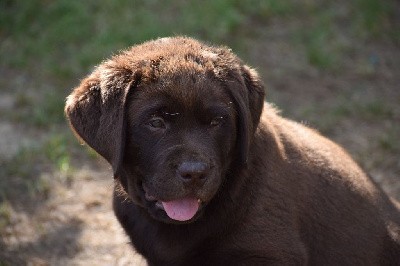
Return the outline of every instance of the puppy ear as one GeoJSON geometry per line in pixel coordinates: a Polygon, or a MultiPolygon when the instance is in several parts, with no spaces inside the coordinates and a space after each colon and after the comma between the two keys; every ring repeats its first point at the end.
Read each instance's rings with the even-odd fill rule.
{"type": "Polygon", "coordinates": [[[253,127],[252,129],[254,133],[259,123],[264,103],[265,97],[265,89],[263,84],[258,74],[255,70],[251,68],[246,65],[243,65],[241,70],[245,85],[247,90],[248,96],[248,106],[252,120],[253,127]]]}
{"type": "Polygon", "coordinates": [[[245,65],[243,65],[240,70],[240,77],[235,77],[235,81],[233,87],[231,87],[229,91],[237,109],[238,117],[238,141],[240,152],[240,157],[241,161],[244,165],[247,163],[249,148],[252,138],[259,123],[261,114],[263,108],[265,92],[264,87],[256,71],[245,65]],[[233,88],[237,86],[240,88],[233,88]]]}
{"type": "Polygon", "coordinates": [[[109,65],[105,64],[95,70],[90,76],[83,80],[79,86],[74,89],[72,93],[68,96],[65,108],[65,113],[69,121],[71,127],[78,137],[86,143],[109,162],[113,168],[114,178],[118,176],[124,153],[125,135],[125,114],[126,100],[130,91],[131,87],[136,85],[135,79],[131,70],[127,69],[118,69],[109,65]]]}

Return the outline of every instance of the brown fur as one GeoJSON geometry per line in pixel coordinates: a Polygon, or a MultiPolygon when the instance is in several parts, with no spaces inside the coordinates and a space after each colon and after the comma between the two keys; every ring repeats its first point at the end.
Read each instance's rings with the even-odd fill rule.
{"type": "Polygon", "coordinates": [[[68,98],[65,110],[72,128],[78,137],[94,149],[112,165],[116,182],[114,197],[114,208],[116,215],[138,252],[145,256],[151,265],[400,265],[400,211],[394,200],[389,199],[358,166],[342,148],[305,126],[283,118],[268,104],[264,104],[264,88],[256,72],[244,64],[227,48],[209,46],[189,38],[176,37],[155,40],[134,47],[104,62],[72,92],[68,98]],[[183,198],[188,196],[195,197],[201,201],[201,207],[192,219],[180,222],[169,218],[158,202],[183,198]]]}

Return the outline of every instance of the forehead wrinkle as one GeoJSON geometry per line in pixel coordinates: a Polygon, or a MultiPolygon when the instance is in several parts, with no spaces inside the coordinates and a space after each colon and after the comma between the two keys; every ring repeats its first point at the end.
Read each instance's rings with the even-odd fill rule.
{"type": "Polygon", "coordinates": [[[160,93],[167,93],[177,100],[176,101],[182,102],[188,107],[194,104],[201,96],[206,91],[207,91],[206,95],[210,93],[210,87],[215,87],[217,83],[213,79],[209,77],[204,69],[193,67],[192,63],[184,64],[179,66],[175,71],[165,72],[161,75],[157,82],[156,82],[151,86],[160,93]]]}
{"type": "Polygon", "coordinates": [[[153,84],[147,89],[147,98],[150,100],[162,97],[168,106],[173,109],[179,109],[180,112],[184,111],[187,112],[198,112],[207,106],[207,103],[211,103],[220,102],[226,105],[229,103],[229,96],[227,96],[222,88],[218,89],[216,84],[210,81],[193,83],[187,80],[189,79],[185,77],[183,78],[178,78],[173,81],[164,81],[153,84]]]}
{"type": "Polygon", "coordinates": [[[185,82],[182,82],[178,83],[172,84],[163,92],[165,92],[170,96],[172,101],[174,105],[175,104],[184,110],[194,110],[198,105],[200,101],[201,103],[201,97],[199,92],[199,88],[197,86],[193,86],[193,84],[188,84],[185,82]]]}

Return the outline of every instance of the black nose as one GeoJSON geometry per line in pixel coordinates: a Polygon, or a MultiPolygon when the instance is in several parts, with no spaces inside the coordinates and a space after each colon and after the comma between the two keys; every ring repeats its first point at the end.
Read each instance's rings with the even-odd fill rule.
{"type": "Polygon", "coordinates": [[[185,181],[196,181],[205,180],[206,177],[210,168],[211,167],[207,164],[202,162],[182,162],[178,167],[177,172],[178,176],[184,180],[185,181]]]}

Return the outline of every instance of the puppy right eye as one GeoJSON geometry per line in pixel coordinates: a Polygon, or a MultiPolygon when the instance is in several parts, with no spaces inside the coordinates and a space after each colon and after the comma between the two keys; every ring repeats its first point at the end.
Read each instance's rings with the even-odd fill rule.
{"type": "Polygon", "coordinates": [[[149,126],[155,129],[162,129],[166,128],[166,127],[165,123],[163,119],[159,117],[155,117],[151,119],[148,123],[149,126]]]}
{"type": "Polygon", "coordinates": [[[224,123],[225,117],[223,116],[219,116],[214,118],[213,118],[210,123],[210,126],[214,127],[222,125],[224,123]]]}

